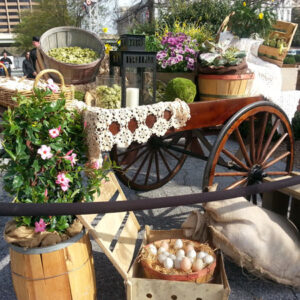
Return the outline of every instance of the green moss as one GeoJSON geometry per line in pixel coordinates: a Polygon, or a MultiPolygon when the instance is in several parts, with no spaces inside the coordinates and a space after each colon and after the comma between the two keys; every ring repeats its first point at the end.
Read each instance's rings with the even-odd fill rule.
{"type": "Polygon", "coordinates": [[[191,80],[183,78],[177,77],[168,82],[165,95],[165,100],[168,101],[173,101],[177,98],[178,98],[188,103],[192,103],[193,102],[196,95],[196,86],[191,80]]]}

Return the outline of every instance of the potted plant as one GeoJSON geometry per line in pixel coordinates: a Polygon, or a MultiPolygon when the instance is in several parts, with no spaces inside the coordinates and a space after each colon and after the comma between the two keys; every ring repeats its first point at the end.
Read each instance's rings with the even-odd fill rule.
{"type": "Polygon", "coordinates": [[[246,54],[245,52],[233,47],[229,47],[224,44],[215,44],[215,43],[206,41],[206,42],[202,44],[198,56],[198,64],[197,68],[198,74],[198,86],[200,98],[202,100],[211,100],[222,99],[246,96],[250,90],[250,86],[249,84],[254,77],[253,73],[249,73],[245,58],[246,54]]]}
{"type": "MultiPolygon", "coordinates": [[[[108,173],[112,166],[109,160],[105,160],[101,168],[98,163],[89,163],[86,146],[84,142],[85,133],[81,115],[75,111],[70,111],[65,108],[65,99],[61,98],[55,102],[49,102],[45,98],[51,91],[35,90],[33,96],[29,97],[19,96],[15,99],[19,104],[14,110],[9,109],[4,113],[2,125],[3,131],[3,145],[7,162],[2,167],[4,174],[4,189],[12,195],[15,203],[71,203],[75,202],[92,201],[95,192],[100,193],[101,182],[106,180],[108,173]]],[[[87,299],[96,299],[96,294],[93,261],[90,242],[88,236],[82,232],[82,226],[76,219],[74,215],[62,216],[30,216],[16,217],[6,225],[4,236],[10,246],[12,277],[15,290],[18,299],[42,299],[46,293],[49,298],[66,299],[73,299],[77,297],[87,299]]]]}

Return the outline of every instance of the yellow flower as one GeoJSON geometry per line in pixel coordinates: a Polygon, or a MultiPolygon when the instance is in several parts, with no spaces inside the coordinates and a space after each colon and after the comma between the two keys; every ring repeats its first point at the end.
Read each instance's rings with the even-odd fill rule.
{"type": "Polygon", "coordinates": [[[110,54],[108,53],[112,50],[112,46],[108,44],[105,44],[105,53],[108,54],[110,54]]]}
{"type": "Polygon", "coordinates": [[[102,30],[104,33],[107,33],[108,29],[107,27],[103,27],[102,30]]]}
{"type": "Polygon", "coordinates": [[[264,15],[262,12],[260,13],[259,13],[258,17],[259,19],[263,19],[264,15]]]}
{"type": "Polygon", "coordinates": [[[118,40],[117,43],[119,47],[121,43],[121,40],[118,40]]]}
{"type": "Polygon", "coordinates": [[[246,6],[246,2],[244,0],[243,5],[245,8],[246,6]]]}
{"type": "Polygon", "coordinates": [[[37,122],[33,122],[32,125],[32,127],[36,127],[37,126],[37,122]]]}

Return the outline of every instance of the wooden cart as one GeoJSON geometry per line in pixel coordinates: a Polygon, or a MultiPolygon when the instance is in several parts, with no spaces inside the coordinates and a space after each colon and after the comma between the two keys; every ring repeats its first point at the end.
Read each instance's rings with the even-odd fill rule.
{"type": "MultiPolygon", "coordinates": [[[[290,123],[285,113],[276,105],[267,101],[263,101],[263,97],[249,97],[244,98],[197,102],[189,105],[191,116],[185,127],[175,130],[169,130],[165,136],[161,137],[153,136],[144,144],[133,143],[127,148],[114,147],[110,153],[111,159],[115,161],[120,168],[116,172],[119,179],[131,188],[144,191],[158,188],[165,184],[175,176],[184,163],[187,155],[207,161],[204,170],[202,186],[203,190],[217,182],[219,189],[229,189],[260,182],[267,176],[272,177],[288,175],[293,169],[294,145],[293,135],[290,123]]],[[[132,132],[137,128],[135,120],[130,120],[129,127],[132,132]]],[[[150,116],[147,120],[147,125],[151,128],[156,120],[150,116]]],[[[112,133],[118,132],[118,127],[112,124],[110,128],[112,133]]],[[[165,119],[170,118],[169,114],[165,111],[165,119]]]]}

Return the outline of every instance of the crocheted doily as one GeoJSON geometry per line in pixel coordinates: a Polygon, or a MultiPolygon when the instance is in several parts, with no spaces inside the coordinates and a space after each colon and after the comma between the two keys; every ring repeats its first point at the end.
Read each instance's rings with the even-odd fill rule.
{"type": "Polygon", "coordinates": [[[172,102],[161,102],[151,105],[139,106],[135,108],[105,109],[94,107],[90,107],[81,102],[75,100],[67,107],[83,110],[84,120],[87,126],[87,140],[89,151],[89,157],[91,161],[99,160],[101,163],[102,159],[101,152],[106,151],[110,151],[114,145],[121,147],[128,147],[132,142],[145,143],[152,135],[163,136],[169,129],[173,128],[177,129],[183,127],[190,118],[190,110],[188,105],[183,101],[177,99],[172,102]],[[134,131],[129,128],[129,120],[135,120],[137,127],[134,131]],[[150,129],[146,123],[148,116],[155,120],[153,125],[150,129]],[[110,126],[113,124],[118,129],[116,133],[111,133],[110,126]],[[167,110],[170,114],[170,118],[164,118],[167,110]]]}

